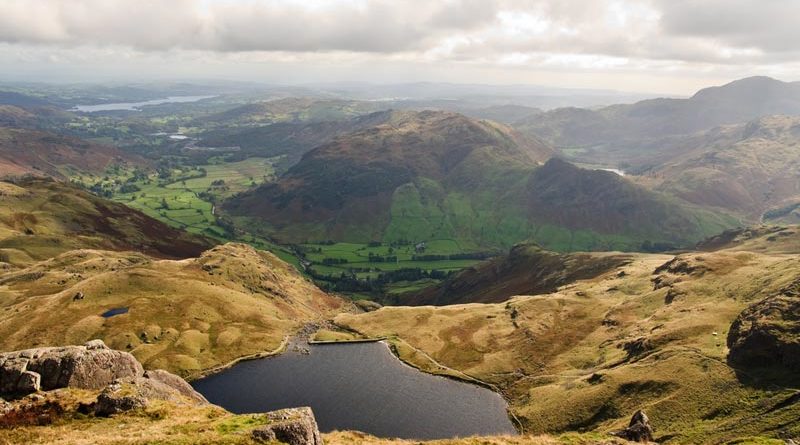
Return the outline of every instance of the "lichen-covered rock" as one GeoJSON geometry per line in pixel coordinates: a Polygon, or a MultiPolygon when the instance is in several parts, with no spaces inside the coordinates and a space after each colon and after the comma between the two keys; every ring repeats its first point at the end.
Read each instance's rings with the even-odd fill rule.
{"type": "Polygon", "coordinates": [[[140,363],[130,353],[108,349],[101,340],[93,340],[82,346],[74,346],[39,348],[0,354],[0,395],[22,395],[39,390],[50,390],[69,387],[73,388],[100,389],[119,378],[143,376],[144,371],[140,363]],[[38,385],[34,374],[39,376],[38,385]]]}
{"type": "Polygon", "coordinates": [[[614,433],[617,436],[629,441],[638,442],[651,442],[653,439],[653,430],[649,422],[649,418],[642,410],[638,410],[634,414],[631,419],[627,428],[621,431],[614,433]]]}
{"type": "Polygon", "coordinates": [[[310,407],[302,407],[270,412],[266,414],[270,422],[268,425],[258,427],[251,431],[251,435],[254,440],[261,442],[268,442],[277,441],[285,443],[289,445],[322,445],[323,443],[313,412],[310,407]]]}
{"type": "Polygon", "coordinates": [[[19,378],[17,384],[17,389],[21,392],[26,393],[30,393],[39,391],[41,382],[41,378],[39,374],[29,371],[24,371],[19,378]]]}
{"type": "Polygon", "coordinates": [[[153,400],[162,400],[180,404],[204,405],[209,403],[206,399],[181,378],[162,370],[148,371],[141,377],[130,377],[117,380],[108,386],[100,393],[94,406],[95,416],[108,416],[132,410],[145,408],[153,400]]]}
{"type": "Polygon", "coordinates": [[[119,383],[113,383],[105,388],[99,395],[94,405],[94,411],[96,416],[109,416],[133,410],[146,408],[148,401],[134,385],[119,383]]]}
{"type": "Polygon", "coordinates": [[[145,378],[168,386],[179,393],[184,397],[192,401],[202,404],[208,403],[207,399],[199,393],[188,383],[180,377],[163,370],[147,370],[144,375],[145,378]]]}
{"type": "Polygon", "coordinates": [[[727,345],[730,350],[729,360],[733,365],[761,367],[779,365],[794,371],[800,371],[800,277],[791,284],[782,289],[778,293],[751,305],[742,312],[732,324],[727,337],[727,345]]]}

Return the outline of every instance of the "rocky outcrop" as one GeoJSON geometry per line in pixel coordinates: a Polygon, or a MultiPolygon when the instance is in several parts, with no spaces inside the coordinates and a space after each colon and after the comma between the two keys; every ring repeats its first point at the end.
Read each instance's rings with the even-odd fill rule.
{"type": "Polygon", "coordinates": [[[33,349],[0,354],[0,394],[15,397],[43,390],[48,391],[61,388],[102,389],[93,408],[97,415],[106,416],[145,407],[150,400],[166,400],[179,403],[208,404],[207,400],[180,377],[163,370],[144,371],[142,365],[129,353],[110,349],[100,340],[93,340],[81,346],[73,346],[33,349]]]}
{"type": "Polygon", "coordinates": [[[639,442],[653,442],[653,430],[649,422],[649,418],[642,410],[638,410],[634,414],[631,419],[627,428],[621,431],[616,432],[613,434],[628,441],[639,442]]]}
{"type": "Polygon", "coordinates": [[[727,345],[730,351],[729,360],[733,365],[762,367],[767,366],[781,366],[796,372],[800,370],[800,277],[777,293],[746,308],[732,324],[727,337],[727,345]]]}
{"type": "Polygon", "coordinates": [[[144,371],[141,364],[129,353],[109,349],[101,340],[93,340],[82,346],[74,346],[39,348],[0,354],[0,395],[23,395],[40,390],[50,390],[69,387],[73,388],[100,389],[121,378],[144,376],[144,371]]]}
{"type": "Polygon", "coordinates": [[[150,381],[154,385],[157,383],[168,387],[177,392],[184,397],[195,402],[203,404],[208,403],[205,397],[196,391],[192,386],[179,376],[170,373],[164,370],[149,370],[145,372],[144,377],[150,381]]]}
{"type": "Polygon", "coordinates": [[[271,412],[266,415],[271,423],[257,428],[251,431],[252,438],[258,442],[267,443],[277,441],[285,443],[289,445],[322,445],[323,443],[313,412],[310,407],[302,407],[271,412]]]}
{"type": "Polygon", "coordinates": [[[151,400],[163,400],[175,403],[185,403],[199,405],[208,404],[207,400],[200,394],[193,390],[189,384],[179,377],[162,370],[146,372],[143,377],[132,377],[116,380],[102,390],[94,405],[94,411],[96,416],[108,416],[147,407],[151,400]]]}
{"type": "Polygon", "coordinates": [[[93,406],[95,415],[105,417],[130,411],[144,408],[148,405],[148,400],[142,393],[137,385],[133,384],[124,384],[116,382],[108,386],[99,394],[97,399],[93,406]]]}

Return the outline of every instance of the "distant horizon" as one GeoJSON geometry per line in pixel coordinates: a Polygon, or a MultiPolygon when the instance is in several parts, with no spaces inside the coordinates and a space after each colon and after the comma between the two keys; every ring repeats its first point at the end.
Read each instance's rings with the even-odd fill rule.
{"type": "Polygon", "coordinates": [[[48,80],[40,80],[3,78],[0,74],[0,87],[14,87],[43,85],[48,86],[158,86],[176,84],[183,84],[197,86],[212,86],[216,84],[224,84],[269,88],[304,88],[313,89],[343,87],[395,87],[429,85],[435,86],[439,85],[456,87],[542,89],[541,95],[551,95],[558,92],[565,95],[569,93],[607,95],[625,95],[658,98],[689,98],[702,89],[721,86],[744,79],[764,77],[786,83],[798,82],[764,75],[747,76],[728,80],[718,84],[708,84],[686,93],[674,93],[654,91],[639,91],[593,87],[578,87],[566,85],[548,85],[532,83],[486,83],[420,80],[401,82],[382,82],[378,80],[342,80],[332,81],[283,83],[258,80],[248,80],[224,78],[204,78],[200,77],[190,78],[141,78],[94,80],[85,79],[79,80],[66,79],[48,80]]]}
{"type": "Polygon", "coordinates": [[[800,80],[800,51],[793,44],[800,36],[795,17],[800,16],[800,2],[777,0],[765,3],[754,0],[705,0],[696,2],[665,0],[437,0],[395,2],[388,0],[176,0],[168,1],[146,0],[4,0],[0,5],[0,60],[4,67],[2,81],[95,82],[209,78],[293,85],[334,81],[367,81],[393,84],[418,81],[494,85],[539,85],[549,87],[611,90],[636,93],[686,96],[704,87],[755,75],[800,80]]]}

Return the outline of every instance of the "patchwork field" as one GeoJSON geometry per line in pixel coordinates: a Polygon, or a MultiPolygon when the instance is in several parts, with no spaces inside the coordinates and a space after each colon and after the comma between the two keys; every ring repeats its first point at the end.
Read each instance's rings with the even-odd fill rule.
{"type": "MultiPolygon", "coordinates": [[[[410,243],[396,244],[387,244],[376,242],[368,244],[346,243],[328,243],[306,244],[299,246],[308,272],[318,280],[337,286],[340,281],[354,279],[363,281],[372,280],[382,280],[386,282],[382,292],[392,295],[413,291],[436,284],[451,273],[473,266],[489,255],[487,252],[464,251],[458,241],[449,239],[425,241],[419,246],[410,243]]],[[[353,291],[354,289],[339,289],[353,291]]]]}

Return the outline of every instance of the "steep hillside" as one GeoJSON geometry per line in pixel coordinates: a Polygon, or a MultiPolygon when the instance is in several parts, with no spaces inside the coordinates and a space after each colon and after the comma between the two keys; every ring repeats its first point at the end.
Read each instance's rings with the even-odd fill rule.
{"type": "Polygon", "coordinates": [[[189,377],[244,356],[276,350],[282,345],[285,336],[299,329],[303,323],[330,317],[344,305],[340,299],[325,294],[304,278],[291,266],[269,253],[241,244],[225,244],[186,260],[160,260],[138,253],[95,250],[73,250],[22,269],[0,273],[0,350],[14,350],[40,346],[80,344],[95,338],[103,339],[110,347],[131,352],[148,368],[163,368],[189,377]],[[119,310],[117,315],[107,314],[114,309],[119,310]]]}
{"type": "MultiPolygon", "coordinates": [[[[617,234],[646,241],[661,242],[675,246],[687,245],[723,228],[735,224],[734,220],[716,215],[696,208],[691,208],[639,186],[614,173],[606,171],[581,169],[559,159],[553,159],[534,172],[528,184],[527,205],[533,217],[559,227],[567,228],[577,234],[588,231],[609,234],[617,234]]],[[[612,244],[601,250],[613,250],[612,244]]],[[[648,246],[640,246],[645,250],[650,250],[648,246]]]]}
{"type": "Polygon", "coordinates": [[[369,337],[387,336],[401,358],[425,370],[465,379],[476,379],[497,387],[510,402],[511,410],[529,434],[568,431],[609,431],[627,424],[630,411],[644,409],[657,429],[655,439],[659,443],[728,443],[751,436],[798,437],[797,372],[788,371],[782,366],[796,367],[796,361],[788,356],[796,351],[797,317],[769,309],[796,306],[800,256],[725,250],[677,255],[633,254],[630,262],[587,279],[575,281],[545,295],[518,296],[499,304],[464,304],[439,307],[385,307],[371,313],[337,315],[336,324],[369,337]],[[766,351],[778,351],[776,366],[768,369],[750,367],[766,351]],[[742,350],[729,363],[727,344],[742,350]],[[765,336],[752,335],[747,326],[757,326],[765,336]]]}
{"type": "Polygon", "coordinates": [[[34,130],[18,128],[0,127],[0,178],[25,174],[33,174],[39,176],[50,176],[65,179],[70,171],[79,172],[101,173],[112,164],[146,166],[147,162],[141,158],[127,154],[113,147],[88,142],[75,138],[34,130]]]}
{"type": "Polygon", "coordinates": [[[561,109],[529,117],[516,123],[514,127],[525,133],[535,134],[585,161],[616,165],[623,162],[635,167],[650,164],[659,159],[663,150],[676,150],[680,153],[681,146],[672,142],[670,136],[689,134],[722,125],[738,123],[773,114],[800,115],[800,83],[787,83],[766,77],[753,77],[732,82],[723,86],[703,89],[689,99],[651,99],[628,105],[615,105],[596,110],[580,109],[561,109]]]}
{"type": "Polygon", "coordinates": [[[1,261],[16,264],[25,264],[46,259],[69,250],[83,248],[95,248],[117,250],[133,250],[168,258],[184,258],[197,255],[212,245],[207,239],[179,231],[126,206],[100,198],[72,185],[48,179],[30,178],[13,183],[0,181],[0,253],[3,257],[1,261]]]}
{"type": "Polygon", "coordinates": [[[405,305],[444,305],[466,303],[495,303],[505,301],[515,295],[534,295],[554,292],[559,287],[583,279],[590,279],[630,262],[632,257],[624,254],[604,253],[589,254],[585,253],[560,254],[544,250],[535,245],[523,244],[513,247],[507,255],[489,260],[467,269],[448,279],[439,285],[400,297],[399,303],[405,305]]]}
{"type": "Polygon", "coordinates": [[[29,127],[35,124],[36,120],[36,115],[23,108],[12,105],[1,104],[0,107],[0,127],[6,126],[15,127],[29,127]]]}
{"type": "Polygon", "coordinates": [[[689,150],[684,154],[647,173],[648,180],[658,189],[698,205],[721,208],[740,215],[748,221],[773,221],[791,223],[800,223],[800,117],[770,116],[747,123],[725,127],[708,133],[689,150]]]}
{"type": "Polygon", "coordinates": [[[678,244],[696,241],[727,226],[732,222],[684,207],[634,185],[612,173],[579,169],[557,159],[540,166],[551,154],[550,148],[537,140],[524,137],[500,124],[474,120],[450,112],[394,112],[385,124],[343,136],[308,153],[278,181],[234,198],[225,205],[226,211],[248,223],[265,224],[277,238],[290,243],[329,239],[354,242],[382,241],[423,241],[433,239],[454,239],[471,248],[508,247],[521,240],[530,239],[555,250],[637,248],[646,240],[678,244]]]}

